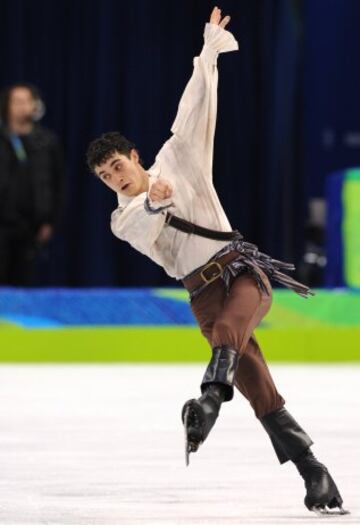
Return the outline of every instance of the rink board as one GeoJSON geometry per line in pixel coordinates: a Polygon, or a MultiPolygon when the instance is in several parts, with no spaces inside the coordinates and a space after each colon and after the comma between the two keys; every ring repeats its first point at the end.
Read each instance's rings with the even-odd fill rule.
{"type": "MultiPolygon", "coordinates": [[[[131,289],[113,290],[97,289],[85,290],[55,289],[26,291],[17,289],[3,288],[0,292],[0,330],[1,342],[0,361],[5,362],[202,362],[208,359],[210,351],[208,344],[201,334],[189,307],[187,293],[180,289],[131,289]]],[[[360,361],[360,293],[348,290],[318,291],[315,297],[305,300],[286,290],[275,290],[273,305],[270,312],[255,332],[266,357],[271,361],[290,362],[351,362],[360,361]]]]}

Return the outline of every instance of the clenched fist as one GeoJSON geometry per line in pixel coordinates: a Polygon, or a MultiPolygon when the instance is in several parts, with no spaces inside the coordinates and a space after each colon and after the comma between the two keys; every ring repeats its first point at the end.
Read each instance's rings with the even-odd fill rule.
{"type": "Polygon", "coordinates": [[[151,185],[149,193],[149,198],[154,202],[160,201],[167,198],[171,197],[173,192],[173,189],[171,185],[167,180],[163,179],[158,179],[151,185]]]}

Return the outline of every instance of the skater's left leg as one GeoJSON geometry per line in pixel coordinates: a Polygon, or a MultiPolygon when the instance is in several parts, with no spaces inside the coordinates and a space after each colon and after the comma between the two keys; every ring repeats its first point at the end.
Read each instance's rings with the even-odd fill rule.
{"type": "Polygon", "coordinates": [[[259,419],[269,436],[274,448],[279,461],[282,464],[289,460],[294,461],[312,445],[313,441],[309,436],[291,415],[285,407],[281,407],[278,409],[267,413],[261,417],[259,419]]]}
{"type": "Polygon", "coordinates": [[[284,463],[289,460],[293,462],[305,482],[306,494],[304,501],[307,508],[318,513],[327,512],[326,506],[331,509],[338,507],[341,514],[348,513],[342,507],[343,500],[333,479],[324,464],[320,463],[315,457],[310,449],[313,442],[304,430],[284,407],[279,409],[265,415],[260,420],[268,434],[273,444],[280,463],[284,463]]]}
{"type": "Polygon", "coordinates": [[[240,392],[249,402],[254,411],[255,415],[259,419],[266,414],[274,411],[284,406],[285,400],[277,390],[269,369],[254,334],[251,335],[244,353],[238,365],[235,377],[235,386],[240,392]]]}
{"type": "MultiPolygon", "coordinates": [[[[265,415],[279,410],[284,406],[285,400],[278,391],[274,382],[268,366],[257,341],[253,333],[249,341],[245,352],[241,359],[237,368],[235,380],[235,386],[240,392],[249,402],[253,410],[256,417],[262,422],[265,415]]],[[[272,433],[268,432],[276,454],[281,463],[288,461],[288,457],[272,433]]]]}
{"type": "Polygon", "coordinates": [[[244,354],[238,365],[235,380],[235,385],[238,389],[249,401],[257,417],[263,425],[270,438],[280,463],[284,463],[289,460],[293,462],[305,482],[307,492],[304,501],[307,508],[316,512],[324,511],[326,505],[330,508],[339,507],[341,513],[347,512],[342,509],[342,499],[335,483],[325,466],[316,459],[309,448],[313,443],[310,437],[291,415],[284,406],[285,401],[277,390],[265,360],[254,336],[252,336],[244,354]]]}
{"type": "Polygon", "coordinates": [[[335,483],[325,465],[318,461],[309,448],[299,456],[293,460],[297,469],[305,482],[306,494],[304,501],[307,508],[319,514],[328,513],[326,506],[330,509],[339,508],[338,514],[346,514],[349,512],[342,508],[343,500],[335,483]]]}

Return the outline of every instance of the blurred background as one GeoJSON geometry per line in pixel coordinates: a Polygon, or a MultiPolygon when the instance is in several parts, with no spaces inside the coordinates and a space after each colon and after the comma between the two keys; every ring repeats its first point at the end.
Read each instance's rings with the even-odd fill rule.
{"type": "MultiPolygon", "coordinates": [[[[192,73],[192,58],[201,52],[204,26],[215,3],[205,0],[184,0],[180,2],[99,0],[46,2],[42,0],[1,0],[0,45],[1,130],[0,135],[0,186],[1,314],[3,322],[53,324],[158,324],[171,309],[158,307],[160,293],[175,305],[169,323],[194,324],[179,284],[151,261],[114,237],[109,228],[111,211],[117,206],[116,196],[89,172],[84,161],[87,143],[103,132],[118,130],[135,143],[147,169],[153,164],[155,155],[171,134],[170,130],[183,89],[192,73]],[[160,290],[149,309],[137,312],[136,287],[160,290]],[[75,313],[60,312],[56,301],[67,292],[71,305],[75,296],[88,308],[93,307],[92,315],[77,305],[75,313]],[[56,299],[33,300],[29,287],[43,298],[51,292],[56,299]],[[87,294],[102,294],[101,304],[86,300],[87,294]],[[125,302],[110,292],[113,288],[128,294],[125,302]],[[119,301],[128,308],[122,319],[119,312],[119,301]]],[[[356,289],[360,287],[360,103],[360,74],[358,66],[360,3],[356,0],[222,0],[222,13],[232,15],[228,28],[239,41],[240,51],[219,55],[218,112],[214,159],[214,183],[231,223],[263,251],[297,264],[297,278],[320,290],[317,298],[306,303],[294,297],[296,311],[318,311],[320,298],[324,296],[325,321],[330,325],[341,317],[346,324],[350,312],[358,311],[356,289]],[[341,289],[342,306],[330,290],[341,289]]],[[[279,290],[278,298],[288,297],[285,290],[279,290]]]]}

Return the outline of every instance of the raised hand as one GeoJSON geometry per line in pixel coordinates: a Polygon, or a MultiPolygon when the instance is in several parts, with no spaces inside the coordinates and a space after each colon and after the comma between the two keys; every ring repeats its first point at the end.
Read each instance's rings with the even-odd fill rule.
{"type": "Polygon", "coordinates": [[[164,179],[158,179],[152,184],[150,188],[149,195],[150,199],[155,202],[158,201],[171,197],[173,191],[172,187],[168,181],[164,179]]]}
{"type": "Polygon", "coordinates": [[[208,22],[218,25],[223,28],[229,23],[231,17],[229,15],[225,16],[221,21],[221,9],[220,9],[216,6],[215,6],[210,16],[210,21],[208,22]]]}

